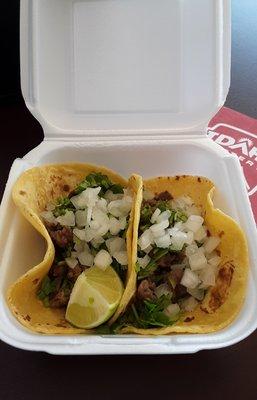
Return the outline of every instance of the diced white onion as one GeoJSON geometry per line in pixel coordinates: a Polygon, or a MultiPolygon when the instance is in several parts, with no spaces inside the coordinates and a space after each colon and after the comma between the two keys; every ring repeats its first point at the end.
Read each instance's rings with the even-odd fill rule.
{"type": "Polygon", "coordinates": [[[86,233],[85,229],[82,229],[74,228],[73,232],[75,236],[77,236],[81,241],[85,241],[86,239],[86,233]]]}
{"type": "Polygon", "coordinates": [[[42,211],[44,212],[40,212],[42,213],[40,214],[43,219],[49,223],[55,223],[56,221],[56,219],[51,211],[42,211]]]}
{"type": "Polygon", "coordinates": [[[164,311],[164,312],[167,316],[171,318],[176,316],[180,311],[180,308],[178,304],[176,303],[174,304],[170,304],[164,311]]]}
{"type": "Polygon", "coordinates": [[[219,237],[215,236],[211,236],[209,237],[208,237],[204,244],[204,248],[206,253],[210,253],[214,251],[220,243],[221,239],[219,237]]]}
{"type": "Polygon", "coordinates": [[[199,301],[202,301],[204,297],[204,290],[196,288],[194,289],[187,289],[187,292],[192,296],[199,301]]]}
{"type": "Polygon", "coordinates": [[[172,207],[173,209],[177,209],[184,210],[186,208],[186,204],[184,200],[182,199],[184,198],[175,198],[177,199],[173,199],[172,202],[172,207]]]}
{"type": "Polygon", "coordinates": [[[129,196],[125,196],[120,200],[111,201],[110,203],[109,203],[107,208],[109,213],[113,215],[115,217],[122,217],[127,216],[130,210],[131,210],[132,202],[132,198],[129,196]]]}
{"type": "Polygon", "coordinates": [[[151,218],[151,222],[152,224],[156,222],[157,218],[161,213],[161,210],[158,208],[157,207],[153,214],[151,218]]]}
{"type": "Polygon", "coordinates": [[[90,223],[90,229],[91,227],[94,231],[95,229],[95,234],[93,238],[100,237],[98,236],[103,236],[108,232],[110,225],[110,221],[106,213],[105,214],[102,210],[94,208],[92,214],[92,219],[90,223]]]}
{"type": "Polygon", "coordinates": [[[104,244],[104,239],[101,237],[93,239],[92,239],[90,243],[91,243],[94,248],[97,249],[103,242],[104,244]]]}
{"type": "Polygon", "coordinates": [[[91,228],[86,228],[85,231],[85,239],[83,239],[87,242],[92,242],[90,241],[97,237],[97,230],[90,227],[91,228]]]}
{"type": "Polygon", "coordinates": [[[171,239],[169,234],[168,233],[166,234],[165,235],[154,239],[156,246],[160,248],[168,248],[171,244],[171,239]]]}
{"type": "Polygon", "coordinates": [[[91,225],[90,224],[92,217],[93,207],[88,207],[87,210],[87,225],[91,225]]]}
{"type": "Polygon", "coordinates": [[[193,232],[189,231],[188,233],[187,231],[187,237],[186,244],[190,245],[193,244],[194,240],[194,236],[193,232]]]}
{"type": "Polygon", "coordinates": [[[105,250],[100,250],[95,257],[94,261],[94,265],[103,270],[106,270],[108,266],[110,266],[112,262],[112,258],[109,253],[105,250]]]}
{"type": "Polygon", "coordinates": [[[54,204],[50,203],[46,206],[46,210],[49,211],[54,211],[54,210],[56,206],[54,204]]]}
{"type": "Polygon", "coordinates": [[[168,232],[171,236],[179,231],[184,232],[188,229],[185,229],[184,224],[180,221],[176,223],[173,227],[168,229],[168,232]]]}
{"type": "Polygon", "coordinates": [[[168,231],[167,233],[164,229],[162,230],[157,230],[153,232],[152,231],[154,239],[157,239],[162,237],[166,235],[166,233],[170,236],[168,233],[168,231]]]}
{"type": "Polygon", "coordinates": [[[147,254],[149,254],[153,248],[150,244],[148,247],[144,249],[144,252],[147,254]]]}
{"type": "Polygon", "coordinates": [[[194,241],[192,244],[186,247],[185,253],[187,257],[189,257],[194,254],[198,252],[199,250],[199,249],[196,243],[194,241]]]}
{"type": "Polygon", "coordinates": [[[182,196],[180,197],[175,199],[175,203],[177,208],[184,209],[187,207],[189,207],[193,205],[193,200],[188,196],[182,196]]]}
{"type": "Polygon", "coordinates": [[[206,228],[202,226],[194,233],[194,240],[199,241],[197,242],[202,242],[206,237],[207,235],[206,228]]]}
{"type": "Polygon", "coordinates": [[[185,223],[185,226],[191,231],[195,233],[196,232],[197,232],[202,225],[204,221],[204,220],[201,216],[195,215],[191,215],[185,223]]]}
{"type": "Polygon", "coordinates": [[[150,245],[154,243],[154,240],[153,235],[150,229],[147,229],[140,237],[138,241],[138,244],[141,250],[143,250],[147,249],[150,245]]]}
{"type": "Polygon", "coordinates": [[[171,244],[178,250],[182,250],[182,249],[184,245],[187,241],[187,237],[188,238],[186,233],[179,231],[175,233],[174,233],[171,238],[171,244]]]}
{"type": "Polygon", "coordinates": [[[75,213],[76,222],[76,226],[79,228],[84,228],[86,226],[87,222],[87,211],[85,210],[77,210],[75,213]]]}
{"type": "Polygon", "coordinates": [[[84,191],[82,193],[85,199],[86,205],[88,207],[94,207],[96,203],[99,199],[98,193],[99,194],[101,190],[101,187],[96,187],[98,188],[88,188],[84,191]]]}
{"type": "Polygon", "coordinates": [[[192,271],[191,270],[187,268],[184,273],[181,282],[181,284],[187,288],[194,289],[200,282],[200,281],[197,274],[192,271]]]}
{"type": "Polygon", "coordinates": [[[106,240],[106,245],[108,249],[108,250],[112,257],[115,253],[122,251],[125,251],[126,249],[126,244],[125,239],[118,237],[114,237],[116,238],[111,238],[106,240]]]}
{"type": "Polygon", "coordinates": [[[116,235],[120,232],[121,228],[121,224],[119,220],[118,219],[114,217],[110,217],[110,232],[112,235],[116,235]]]}
{"type": "Polygon", "coordinates": [[[90,249],[88,243],[84,242],[84,246],[83,250],[89,252],[90,254],[90,249]]]}
{"type": "Polygon", "coordinates": [[[76,209],[85,209],[86,207],[86,202],[84,197],[83,192],[70,198],[70,200],[76,209]]]}
{"type": "Polygon", "coordinates": [[[75,216],[73,212],[71,211],[66,211],[64,215],[62,216],[60,216],[55,220],[63,226],[68,226],[72,227],[75,226],[75,216]]]}
{"type": "Polygon", "coordinates": [[[95,207],[93,209],[92,215],[92,219],[100,223],[107,223],[109,220],[107,213],[107,212],[102,211],[102,210],[95,207]]]}
{"type": "Polygon", "coordinates": [[[127,225],[127,221],[126,217],[120,217],[119,219],[120,225],[120,229],[123,230],[125,229],[127,225]]]}
{"type": "Polygon", "coordinates": [[[154,194],[148,190],[145,189],[143,192],[143,199],[147,201],[150,200],[152,200],[154,198],[154,194]]]}
{"type": "Polygon", "coordinates": [[[81,265],[91,267],[93,265],[94,259],[93,255],[89,253],[86,251],[79,253],[78,258],[81,265]]]}
{"type": "Polygon", "coordinates": [[[69,258],[65,258],[65,261],[68,266],[73,269],[74,268],[75,268],[78,263],[77,259],[76,258],[68,257],[69,258]]]}
{"type": "Polygon", "coordinates": [[[75,207],[77,209],[84,209],[87,207],[94,207],[98,199],[99,199],[98,195],[101,190],[101,186],[96,188],[88,188],[78,195],[74,196],[70,199],[72,203],[75,207]]]}
{"type": "Polygon", "coordinates": [[[113,256],[122,266],[128,265],[128,258],[127,251],[117,251],[119,252],[115,252],[113,256]]]}
{"type": "Polygon", "coordinates": [[[84,242],[81,240],[74,234],[73,237],[74,245],[74,249],[79,252],[83,251],[84,249],[85,242],[84,242]]]}
{"type": "Polygon", "coordinates": [[[195,298],[191,296],[191,297],[188,298],[184,300],[182,300],[180,304],[182,309],[187,312],[192,312],[197,307],[199,303],[198,302],[195,298]]]}
{"type": "Polygon", "coordinates": [[[208,259],[208,263],[213,266],[216,267],[220,264],[221,260],[221,257],[217,255],[218,256],[211,257],[213,258],[208,259]]]}
{"type": "Polygon", "coordinates": [[[124,194],[118,193],[120,194],[115,194],[110,190],[109,190],[105,193],[104,198],[109,202],[122,199],[123,195],[124,194]]]}
{"type": "MultiPolygon", "coordinates": [[[[156,218],[156,222],[159,223],[160,223],[164,221],[168,221],[171,215],[171,214],[170,210],[167,210],[163,212],[156,218]]],[[[167,228],[169,226],[168,224],[167,228]]]]}
{"type": "Polygon", "coordinates": [[[212,265],[207,265],[207,267],[200,272],[199,277],[200,278],[202,282],[200,286],[200,288],[207,288],[211,286],[215,286],[216,277],[215,270],[216,272],[215,267],[211,266],[212,265]]]}
{"type": "Polygon", "coordinates": [[[151,229],[152,232],[154,232],[158,230],[163,230],[167,228],[168,228],[169,224],[169,221],[167,220],[163,220],[165,221],[162,221],[159,223],[152,225],[150,229],[151,229]]]}
{"type": "Polygon", "coordinates": [[[104,198],[100,198],[96,203],[95,207],[101,210],[106,213],[107,213],[107,200],[104,198]]]}
{"type": "Polygon", "coordinates": [[[190,217],[192,215],[196,215],[201,216],[201,210],[197,207],[194,205],[187,207],[185,211],[187,216],[190,217]]]}
{"type": "Polygon", "coordinates": [[[198,252],[195,253],[189,257],[189,262],[190,268],[194,271],[200,270],[206,267],[207,265],[207,260],[205,256],[201,250],[199,248],[198,252]]]}
{"type": "Polygon", "coordinates": [[[163,283],[165,284],[162,284],[156,287],[154,293],[155,291],[155,294],[158,298],[162,296],[163,295],[172,295],[172,290],[168,284],[167,283],[163,283]]]}
{"type": "Polygon", "coordinates": [[[147,254],[142,258],[140,258],[138,257],[137,261],[140,267],[140,268],[144,269],[149,263],[151,260],[151,259],[147,254]]]}

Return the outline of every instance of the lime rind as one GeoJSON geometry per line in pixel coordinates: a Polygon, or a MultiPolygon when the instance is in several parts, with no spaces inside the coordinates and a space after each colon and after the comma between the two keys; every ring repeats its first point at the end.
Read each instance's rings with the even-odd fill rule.
{"type": "Polygon", "coordinates": [[[80,328],[90,329],[99,326],[108,320],[114,313],[117,308],[123,293],[123,285],[117,273],[110,267],[109,267],[104,271],[96,267],[92,267],[81,274],[74,285],[66,312],[66,319],[73,325],[80,328]]]}

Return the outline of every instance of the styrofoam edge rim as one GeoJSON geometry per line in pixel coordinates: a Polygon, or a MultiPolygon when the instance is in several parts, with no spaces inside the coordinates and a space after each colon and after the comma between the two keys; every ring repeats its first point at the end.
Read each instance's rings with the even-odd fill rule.
{"type": "MultiPolygon", "coordinates": [[[[187,334],[163,336],[156,337],[150,336],[146,336],[138,337],[137,335],[103,336],[89,335],[91,336],[67,336],[67,343],[60,342],[58,337],[48,336],[43,336],[34,333],[34,337],[46,340],[51,340],[52,343],[36,342],[32,343],[32,337],[30,332],[26,340],[20,340],[10,334],[10,329],[6,334],[0,326],[0,338],[0,339],[12,346],[23,350],[36,351],[43,351],[52,354],[74,355],[79,354],[85,355],[96,354],[102,355],[113,354],[186,354],[195,353],[202,350],[208,350],[224,348],[235,344],[245,339],[257,329],[257,314],[256,309],[252,303],[250,319],[245,319],[245,324],[235,331],[230,333],[230,338],[222,338],[222,334],[229,335],[226,331],[229,327],[219,332],[207,334],[187,334]],[[207,341],[204,343],[193,343],[199,340],[207,341]],[[185,343],[189,341],[192,343],[185,343]]],[[[2,301],[1,308],[5,310],[5,306],[2,301]]],[[[1,326],[5,326],[3,319],[2,321],[1,326]]]]}
{"type": "Polygon", "coordinates": [[[98,344],[95,343],[93,347],[87,344],[81,345],[76,344],[74,345],[69,344],[65,345],[61,344],[42,345],[32,344],[21,342],[6,336],[0,330],[0,339],[7,344],[18,349],[30,351],[40,351],[55,355],[112,355],[117,354],[124,355],[128,354],[132,355],[169,354],[192,354],[204,350],[212,350],[224,348],[237,344],[251,335],[257,328],[257,323],[255,323],[242,335],[218,344],[213,343],[202,345],[192,345],[178,344],[170,345],[168,342],[163,344],[159,343],[142,343],[142,339],[146,339],[144,337],[140,338],[141,342],[138,344],[138,348],[135,347],[137,343],[127,344],[123,342],[119,344],[106,343],[98,344]]]}

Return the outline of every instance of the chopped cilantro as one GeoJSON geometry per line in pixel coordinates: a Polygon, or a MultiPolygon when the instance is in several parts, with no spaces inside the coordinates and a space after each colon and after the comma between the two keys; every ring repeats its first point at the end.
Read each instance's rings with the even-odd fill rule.
{"type": "Polygon", "coordinates": [[[119,318],[113,326],[112,329],[114,333],[118,333],[121,328],[131,325],[136,327],[145,329],[149,328],[158,327],[163,327],[171,325],[175,322],[175,319],[171,319],[163,312],[166,308],[171,302],[170,297],[166,295],[162,295],[161,297],[154,300],[145,300],[142,302],[137,302],[132,304],[127,310],[124,315],[119,318]]]}
{"type": "Polygon", "coordinates": [[[113,268],[119,276],[123,283],[125,282],[126,278],[126,270],[127,272],[126,266],[122,266],[117,260],[113,258],[112,264],[111,264],[113,268]]]}
{"type": "Polygon", "coordinates": [[[154,211],[152,207],[150,205],[146,204],[146,205],[142,207],[141,211],[141,215],[140,222],[143,226],[144,225],[150,224],[150,221],[154,211]]]}
{"type": "Polygon", "coordinates": [[[140,270],[138,274],[138,279],[140,280],[145,278],[153,274],[158,267],[157,263],[155,262],[157,261],[167,254],[168,254],[169,250],[168,248],[166,249],[155,248],[153,251],[153,255],[151,260],[145,268],[141,269],[140,270]]]}
{"type": "Polygon", "coordinates": [[[114,194],[123,193],[123,188],[120,184],[115,184],[110,180],[108,176],[103,174],[99,172],[100,173],[92,173],[87,176],[84,181],[81,182],[75,189],[75,194],[79,194],[85,190],[90,187],[90,188],[101,187],[101,190],[100,195],[104,195],[105,194],[107,190],[111,190],[114,194]]]}
{"type": "Polygon", "coordinates": [[[106,245],[106,242],[102,242],[104,243],[101,243],[97,249],[97,251],[104,250],[108,251],[108,249],[106,245]]]}
{"type": "Polygon", "coordinates": [[[67,258],[71,256],[71,252],[72,252],[74,246],[73,243],[69,243],[65,248],[64,252],[62,253],[63,259],[67,258]]]}
{"type": "Polygon", "coordinates": [[[140,270],[140,266],[138,262],[138,260],[135,265],[135,271],[138,273],[140,270]]]}
{"type": "Polygon", "coordinates": [[[73,205],[68,197],[63,197],[65,198],[61,198],[57,199],[57,202],[54,210],[53,213],[56,218],[65,214],[67,210],[68,211],[72,211],[74,210],[74,206],[73,205]]]}
{"type": "Polygon", "coordinates": [[[106,335],[113,333],[112,332],[112,331],[111,327],[107,324],[102,324],[104,325],[101,325],[95,329],[95,333],[101,335],[107,334],[106,335]]]}
{"type": "Polygon", "coordinates": [[[110,189],[113,193],[114,194],[123,194],[124,192],[124,191],[123,187],[119,184],[113,184],[110,188],[110,189]]]}
{"type": "Polygon", "coordinates": [[[48,275],[42,280],[42,282],[41,287],[37,294],[37,296],[39,299],[44,301],[51,293],[55,292],[56,288],[56,280],[51,280],[48,275]]]}
{"type": "Polygon", "coordinates": [[[188,218],[186,214],[181,210],[171,210],[171,216],[169,220],[171,225],[173,225],[178,222],[186,222],[188,218]]]}

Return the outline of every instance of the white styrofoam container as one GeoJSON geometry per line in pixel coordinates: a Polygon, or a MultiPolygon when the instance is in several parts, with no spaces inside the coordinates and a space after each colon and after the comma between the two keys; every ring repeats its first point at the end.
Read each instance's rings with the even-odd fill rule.
{"type": "Polygon", "coordinates": [[[224,103],[228,91],[230,76],[230,0],[43,0],[21,0],[21,77],[23,93],[27,106],[44,128],[45,140],[22,159],[17,159],[11,169],[0,211],[1,228],[0,235],[0,338],[11,345],[21,348],[58,354],[131,354],[192,353],[200,350],[224,347],[240,341],[257,328],[257,247],[256,230],[248,198],[243,175],[238,159],[207,138],[206,129],[208,121],[224,103]],[[216,184],[215,205],[237,220],[247,234],[250,257],[250,274],[246,301],[237,319],[227,328],[212,334],[163,336],[159,337],[119,336],[48,336],[30,332],[18,323],[7,308],[5,298],[7,286],[42,259],[44,252],[44,241],[16,210],[11,199],[11,189],[16,179],[23,171],[36,165],[70,161],[89,162],[105,165],[126,176],[136,172],[148,177],[160,175],[189,174],[206,176],[216,184]]]}

